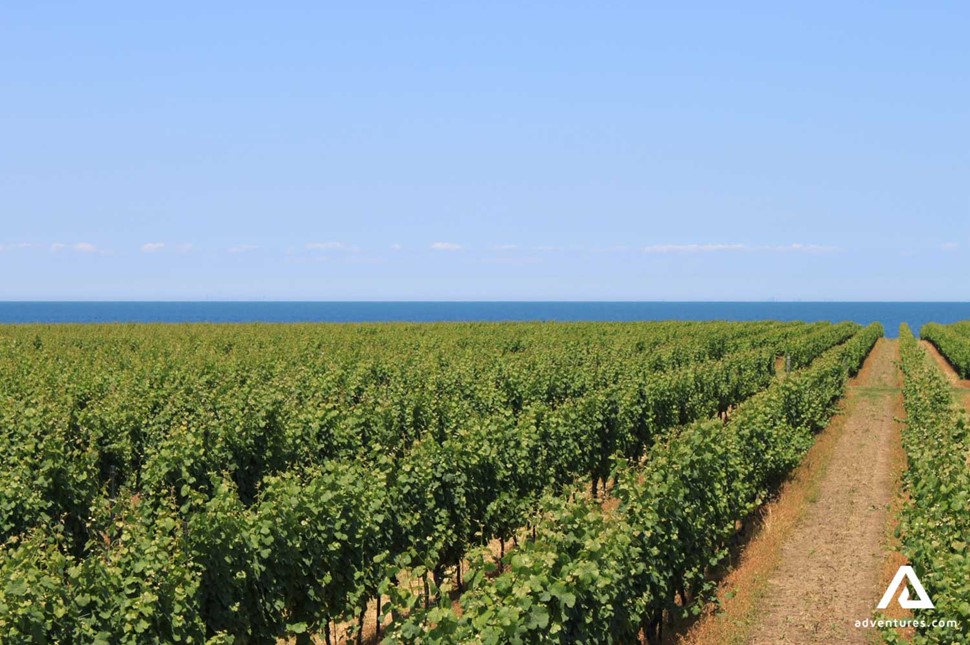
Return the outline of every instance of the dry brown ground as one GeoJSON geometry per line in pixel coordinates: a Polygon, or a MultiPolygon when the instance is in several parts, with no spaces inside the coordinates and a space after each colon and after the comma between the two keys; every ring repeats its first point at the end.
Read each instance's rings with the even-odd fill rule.
{"type": "Polygon", "coordinates": [[[854,626],[854,622],[871,616],[875,604],[882,594],[880,579],[884,559],[883,546],[894,482],[893,463],[895,431],[893,418],[900,397],[897,342],[881,339],[857,378],[849,386],[848,414],[831,459],[819,483],[817,500],[810,507],[782,547],[779,566],[768,580],[757,623],[750,636],[750,643],[832,643],[867,642],[869,633],[854,626]]]}
{"type": "Polygon", "coordinates": [[[871,617],[886,584],[883,580],[888,548],[887,527],[892,526],[889,510],[900,468],[899,428],[893,417],[901,410],[900,376],[896,363],[899,349],[895,340],[880,339],[858,376],[850,382],[843,410],[823,432],[777,500],[766,509],[759,533],[746,547],[739,566],[726,578],[721,596],[723,611],[709,614],[684,639],[692,643],[865,643],[874,633],[854,626],[855,621],[871,617]]]}

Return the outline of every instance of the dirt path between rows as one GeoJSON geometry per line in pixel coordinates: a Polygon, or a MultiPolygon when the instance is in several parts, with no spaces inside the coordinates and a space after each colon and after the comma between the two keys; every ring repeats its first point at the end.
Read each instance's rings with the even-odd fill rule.
{"type": "Polygon", "coordinates": [[[885,534],[894,487],[894,452],[898,447],[898,431],[893,415],[900,410],[901,398],[897,340],[880,339],[857,377],[848,386],[844,418],[833,421],[842,427],[807,508],[781,545],[777,568],[769,574],[749,634],[750,644],[806,643],[866,643],[873,637],[869,630],[855,627],[855,621],[871,617],[884,588],[885,534]]]}

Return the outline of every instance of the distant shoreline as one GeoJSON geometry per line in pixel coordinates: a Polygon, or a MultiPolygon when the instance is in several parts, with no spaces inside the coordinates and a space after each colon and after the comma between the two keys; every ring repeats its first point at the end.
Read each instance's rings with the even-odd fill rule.
{"type": "Polygon", "coordinates": [[[916,331],[927,322],[949,323],[970,318],[970,302],[732,302],[538,301],[384,301],[316,301],[312,302],[262,301],[89,301],[85,302],[55,301],[17,302],[0,302],[0,324],[23,323],[95,323],[118,322],[138,323],[233,322],[346,322],[586,321],[715,320],[759,320],[852,321],[864,324],[876,321],[883,323],[888,336],[895,336],[900,322],[906,322],[916,331]]]}

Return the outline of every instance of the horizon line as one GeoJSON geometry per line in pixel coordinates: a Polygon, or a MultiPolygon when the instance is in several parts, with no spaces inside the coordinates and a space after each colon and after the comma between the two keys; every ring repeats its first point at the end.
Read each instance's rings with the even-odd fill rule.
{"type": "Polygon", "coordinates": [[[622,299],[620,300],[552,299],[410,299],[316,300],[262,298],[264,299],[157,299],[153,300],[133,299],[96,299],[10,300],[0,299],[0,305],[7,304],[861,304],[970,304],[970,300],[864,300],[759,299],[721,300],[708,299],[676,300],[669,299],[647,300],[622,299]]]}

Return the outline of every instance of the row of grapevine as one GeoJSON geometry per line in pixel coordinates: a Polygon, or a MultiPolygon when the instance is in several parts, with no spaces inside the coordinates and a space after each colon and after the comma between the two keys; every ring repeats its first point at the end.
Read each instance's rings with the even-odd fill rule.
{"type": "MultiPolygon", "coordinates": [[[[517,417],[532,406],[554,409],[628,377],[638,353],[628,351],[635,341],[662,355],[670,354],[666,327],[630,334],[614,347],[599,329],[600,345],[562,332],[563,349],[555,352],[547,344],[530,351],[522,347],[540,342],[520,332],[506,341],[501,327],[489,332],[499,349],[514,343],[518,350],[510,354],[501,349],[486,354],[480,338],[473,334],[422,337],[407,329],[405,333],[363,334],[367,327],[338,334],[276,334],[276,330],[216,329],[210,334],[191,329],[157,330],[155,339],[136,328],[123,335],[110,328],[101,331],[101,339],[89,329],[15,329],[6,333],[9,346],[0,365],[4,399],[0,409],[0,423],[6,432],[0,439],[6,464],[1,490],[10,495],[0,507],[0,537],[12,536],[46,518],[66,514],[81,519],[102,489],[158,492],[173,487],[207,488],[210,472],[229,472],[247,503],[254,500],[264,476],[337,458],[403,453],[428,433],[440,440],[463,424],[494,417],[517,417]],[[370,341],[370,356],[362,357],[359,346],[370,341]]],[[[754,343],[765,338],[741,326],[697,335],[698,343],[684,343],[684,354],[704,362],[725,343],[750,335],[754,343]]],[[[661,361],[679,368],[692,364],[688,359],[661,361]]]]}
{"type": "MultiPolygon", "coordinates": [[[[103,383],[119,377],[112,371],[97,371],[94,378],[73,381],[79,388],[49,391],[46,384],[25,396],[12,398],[0,409],[11,465],[2,473],[10,499],[0,507],[0,535],[16,534],[46,517],[62,514],[83,519],[91,502],[106,486],[113,493],[126,487],[141,492],[193,489],[209,494],[209,472],[230,472],[244,500],[254,500],[264,476],[337,458],[403,456],[428,433],[438,444],[462,428],[527,423],[537,418],[573,425],[610,414],[606,408],[619,405],[613,398],[637,397],[641,410],[624,428],[608,427],[609,438],[618,443],[644,443],[655,430],[723,409],[746,395],[737,374],[758,370],[765,379],[771,367],[767,354],[746,353],[742,361],[732,360],[728,366],[717,360],[659,373],[640,368],[630,361],[617,361],[627,372],[606,376],[606,367],[585,370],[599,374],[602,379],[562,398],[516,394],[513,404],[476,405],[470,401],[494,398],[509,381],[489,390],[488,381],[475,392],[453,384],[454,371],[439,378],[420,367],[358,388],[358,404],[321,397],[320,391],[346,397],[341,387],[317,388],[321,381],[265,377],[251,370],[229,372],[221,384],[207,374],[183,387],[170,385],[180,379],[167,364],[155,365],[169,379],[132,377],[109,390],[103,383]],[[97,397],[92,390],[107,389],[97,397]]],[[[522,372],[523,383],[529,374],[536,382],[535,371],[522,372]]]]}
{"type": "Polygon", "coordinates": [[[900,327],[901,362],[905,377],[904,392],[906,421],[902,439],[909,463],[903,479],[908,501],[901,513],[898,531],[904,553],[931,596],[936,608],[915,610],[918,618],[926,623],[926,627],[918,628],[915,642],[936,643],[970,642],[970,551],[967,544],[970,533],[970,419],[966,413],[955,406],[948,381],[915,340],[910,329],[905,324],[900,327]],[[933,620],[957,620],[959,626],[943,628],[931,626],[933,620]]]}
{"type": "Polygon", "coordinates": [[[641,633],[658,640],[664,620],[696,609],[705,596],[707,573],[721,562],[737,526],[800,459],[818,429],[825,425],[849,375],[854,373],[883,331],[876,323],[815,361],[811,366],[744,403],[726,426],[710,422],[693,423],[654,448],[642,469],[617,463],[618,483],[612,493],[620,502],[615,509],[581,495],[545,499],[537,539],[526,543],[507,557],[507,570],[496,577],[489,575],[494,568],[487,556],[480,555],[457,612],[443,592],[440,604],[426,610],[403,593],[399,600],[409,615],[395,622],[387,642],[462,643],[546,642],[551,643],[637,642],[641,633]]]}
{"type": "Polygon", "coordinates": [[[963,330],[967,329],[958,323],[954,325],[944,325],[936,323],[926,323],[920,330],[921,337],[936,346],[963,379],[970,378],[970,335],[963,330]]]}
{"type": "Polygon", "coordinates": [[[965,321],[960,321],[946,325],[958,333],[964,336],[970,336],[970,320],[963,320],[965,321]]]}
{"type": "MultiPolygon", "coordinates": [[[[265,476],[338,458],[378,459],[404,455],[427,434],[439,443],[462,428],[527,423],[549,419],[561,424],[587,423],[590,416],[604,419],[607,438],[636,450],[658,429],[711,413],[712,400],[720,412],[745,396],[736,368],[724,369],[719,360],[688,364],[662,375],[637,363],[637,357],[605,351],[605,357],[570,347],[587,360],[582,365],[564,364],[569,358],[546,352],[520,370],[505,354],[498,355],[491,375],[479,367],[488,360],[464,360],[441,370],[438,357],[415,364],[359,367],[354,353],[336,368],[329,364],[307,375],[304,361],[253,364],[216,356],[196,368],[183,354],[121,368],[112,363],[118,354],[105,352],[94,365],[66,360],[71,356],[60,348],[45,366],[43,357],[31,356],[18,366],[39,373],[40,378],[15,373],[3,379],[12,389],[34,385],[32,390],[11,393],[0,410],[0,424],[9,431],[1,440],[10,465],[1,475],[8,498],[0,507],[0,537],[16,534],[46,518],[68,514],[72,533],[84,542],[83,520],[91,503],[106,487],[112,495],[126,488],[140,492],[191,489],[210,494],[209,472],[230,472],[244,501],[253,501],[265,476]],[[619,429],[607,409],[625,396],[640,399],[639,414],[619,429]]],[[[812,330],[794,348],[812,339],[826,347],[846,333],[845,325],[812,330]]],[[[736,328],[698,335],[693,347],[738,342],[736,328]]],[[[746,369],[771,369],[768,360],[748,354],[746,369]]],[[[768,337],[740,328],[752,345],[766,344],[768,337]]],[[[157,351],[179,350],[182,345],[171,343],[157,351]]],[[[140,347],[127,360],[143,358],[140,347]]],[[[691,343],[684,341],[685,353],[691,354],[691,343]]],[[[589,473],[602,469],[603,459],[589,473]]]]}
{"type": "Polygon", "coordinates": [[[437,335],[418,329],[328,328],[353,338],[319,339],[309,327],[283,332],[272,329],[195,329],[103,331],[21,328],[0,337],[10,351],[0,361],[2,448],[0,523],[3,535],[0,601],[0,632],[51,640],[165,640],[240,637],[257,643],[318,630],[330,620],[355,616],[386,581],[383,562],[403,557],[426,564],[437,581],[472,545],[510,535],[532,517],[542,494],[559,492],[585,473],[595,482],[604,480],[616,453],[636,460],[664,429],[723,411],[770,383],[774,353],[815,354],[851,335],[856,325],[715,324],[682,326],[691,335],[678,343],[671,324],[608,326],[554,328],[530,336],[514,325],[469,333],[459,327],[437,335]]]}

